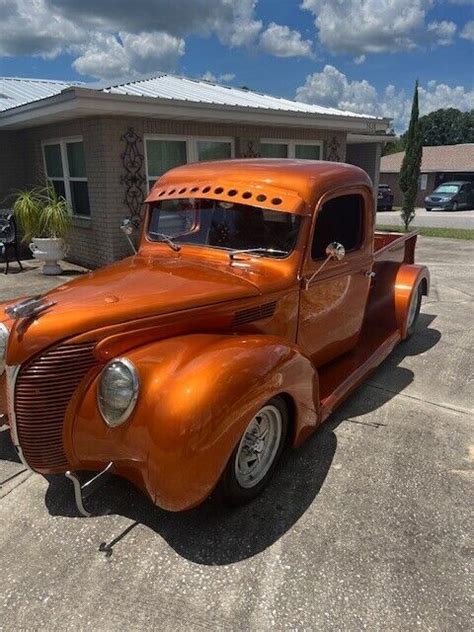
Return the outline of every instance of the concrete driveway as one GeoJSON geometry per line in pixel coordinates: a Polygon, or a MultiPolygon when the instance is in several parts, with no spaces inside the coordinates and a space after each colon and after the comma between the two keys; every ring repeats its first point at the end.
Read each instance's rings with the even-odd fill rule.
{"type": "Polygon", "coordinates": [[[417,259],[430,265],[433,279],[432,295],[424,302],[417,332],[411,340],[400,345],[364,386],[299,450],[287,453],[271,487],[254,503],[236,510],[227,510],[210,501],[195,510],[176,515],[160,511],[124,481],[112,480],[94,499],[95,518],[78,517],[72,499],[70,483],[62,477],[45,478],[25,471],[16,456],[6,431],[0,432],[0,630],[140,630],[150,628],[165,631],[213,629],[218,630],[466,630],[470,628],[468,593],[470,512],[474,453],[472,427],[474,335],[473,330],[473,242],[420,238],[417,259]]]}
{"type": "MultiPolygon", "coordinates": [[[[434,210],[427,212],[425,208],[417,208],[413,226],[418,227],[434,227],[443,228],[450,227],[455,228],[474,229],[474,210],[460,211],[452,212],[454,211],[434,210]]],[[[402,221],[400,217],[400,211],[377,211],[377,223],[381,225],[387,225],[402,226],[402,221]]]]}

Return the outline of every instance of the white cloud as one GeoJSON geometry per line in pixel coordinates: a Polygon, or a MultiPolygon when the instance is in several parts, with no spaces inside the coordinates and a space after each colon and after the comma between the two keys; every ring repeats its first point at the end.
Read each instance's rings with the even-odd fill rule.
{"type": "Polygon", "coordinates": [[[358,55],[355,59],[354,57],[354,63],[357,65],[359,65],[365,62],[366,60],[366,55],[363,54],[359,56],[358,55]]]}
{"type": "Polygon", "coordinates": [[[291,29],[285,25],[279,25],[273,22],[260,34],[260,49],[267,53],[271,54],[278,57],[312,57],[312,44],[310,40],[303,40],[300,32],[291,29]]]}
{"type": "Polygon", "coordinates": [[[144,73],[174,70],[185,50],[185,37],[192,33],[202,36],[216,35],[223,44],[231,47],[256,45],[263,23],[255,18],[255,7],[257,0],[149,0],[80,0],[0,0],[0,57],[22,55],[52,57],[68,52],[76,57],[73,66],[78,72],[106,80],[137,76],[144,73]]]}
{"type": "MultiPolygon", "coordinates": [[[[366,114],[381,116],[393,119],[396,132],[403,132],[407,127],[411,110],[412,94],[406,94],[404,90],[397,91],[394,85],[387,85],[383,92],[378,92],[375,87],[365,80],[359,81],[352,81],[335,67],[327,64],[321,72],[307,76],[305,84],[297,89],[296,98],[305,102],[318,104],[366,114]]],[[[464,111],[474,108],[474,90],[467,90],[462,86],[453,87],[436,81],[431,81],[425,86],[421,86],[419,91],[420,113],[425,114],[441,108],[453,107],[464,111]]]]}
{"type": "Polygon", "coordinates": [[[460,37],[470,41],[474,41],[474,20],[469,20],[464,26],[460,34],[460,37]]]}
{"type": "Polygon", "coordinates": [[[0,56],[32,55],[47,58],[55,57],[63,51],[66,46],[82,42],[87,36],[87,32],[75,25],[69,20],[50,12],[44,0],[0,0],[0,14],[2,18],[0,22],[0,56]]]}
{"type": "Polygon", "coordinates": [[[455,33],[457,28],[456,24],[454,22],[443,21],[439,22],[432,22],[427,25],[427,31],[433,38],[433,42],[441,46],[445,46],[451,44],[455,33]]]}
{"type": "Polygon", "coordinates": [[[213,74],[211,71],[207,70],[201,77],[202,80],[208,81],[214,83],[225,83],[230,82],[234,79],[236,75],[232,73],[225,73],[218,75],[213,74]]]}
{"type": "Polygon", "coordinates": [[[96,34],[82,49],[81,53],[73,63],[73,67],[81,74],[114,81],[122,81],[159,70],[166,71],[175,69],[180,58],[184,54],[185,46],[184,40],[162,32],[153,32],[138,34],[132,34],[124,32],[117,37],[113,35],[96,34]]]}
{"type": "Polygon", "coordinates": [[[426,45],[445,45],[451,43],[457,25],[447,21],[426,23],[427,14],[434,5],[434,0],[339,0],[331,2],[324,0],[303,0],[301,7],[313,13],[320,43],[331,51],[337,53],[349,53],[357,56],[362,54],[403,51],[426,45]]]}

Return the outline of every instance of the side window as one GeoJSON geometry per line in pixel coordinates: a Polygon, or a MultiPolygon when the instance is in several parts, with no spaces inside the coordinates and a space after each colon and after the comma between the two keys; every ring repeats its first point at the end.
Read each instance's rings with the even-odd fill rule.
{"type": "Polygon", "coordinates": [[[326,247],[332,242],[339,242],[344,246],[347,252],[357,250],[362,243],[363,235],[364,200],[362,196],[354,194],[334,198],[325,203],[320,210],[316,222],[311,253],[313,259],[322,259],[326,257],[326,247]]]}

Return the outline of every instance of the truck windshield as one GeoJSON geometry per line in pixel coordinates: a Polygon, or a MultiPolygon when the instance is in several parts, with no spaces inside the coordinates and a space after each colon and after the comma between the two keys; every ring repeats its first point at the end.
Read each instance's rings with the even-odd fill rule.
{"type": "Polygon", "coordinates": [[[290,254],[296,244],[301,218],[297,215],[281,211],[274,211],[237,203],[231,203],[210,199],[179,199],[165,200],[152,205],[148,229],[148,238],[153,241],[163,241],[163,234],[175,243],[199,245],[228,250],[243,250],[258,249],[262,256],[283,258],[290,254]]]}

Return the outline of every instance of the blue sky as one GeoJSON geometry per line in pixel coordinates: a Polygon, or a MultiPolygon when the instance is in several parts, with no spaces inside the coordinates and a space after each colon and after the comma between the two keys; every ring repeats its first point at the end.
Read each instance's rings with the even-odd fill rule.
{"type": "Polygon", "coordinates": [[[443,107],[458,107],[464,110],[474,107],[473,75],[474,61],[474,1],[470,0],[137,0],[35,0],[0,0],[0,75],[117,83],[162,71],[209,79],[279,95],[365,113],[393,117],[396,130],[403,131],[408,115],[414,80],[419,78],[421,107],[424,112],[443,107]]]}

